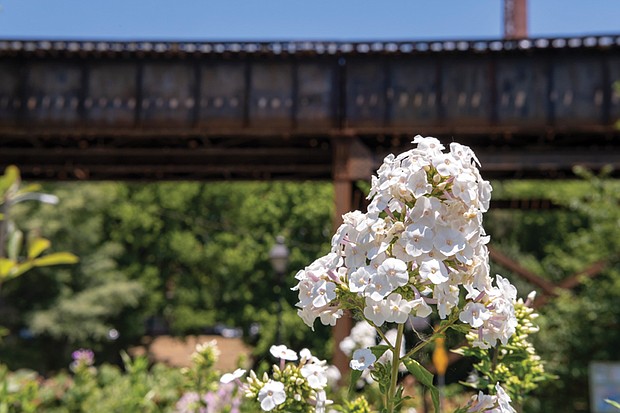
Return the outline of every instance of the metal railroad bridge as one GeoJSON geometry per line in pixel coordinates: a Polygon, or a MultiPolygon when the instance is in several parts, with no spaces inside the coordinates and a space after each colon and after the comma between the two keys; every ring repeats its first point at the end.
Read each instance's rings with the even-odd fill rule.
{"type": "Polygon", "coordinates": [[[38,180],[95,179],[328,179],[344,180],[367,179],[386,153],[407,148],[414,134],[437,136],[447,143],[454,139],[473,147],[481,159],[485,178],[568,176],[576,163],[598,170],[605,163],[620,167],[620,134],[615,124],[620,115],[620,92],[614,85],[620,78],[620,34],[582,37],[505,40],[404,42],[292,42],[250,43],[58,41],[0,40],[0,167],[17,163],[25,177],[38,180]]]}

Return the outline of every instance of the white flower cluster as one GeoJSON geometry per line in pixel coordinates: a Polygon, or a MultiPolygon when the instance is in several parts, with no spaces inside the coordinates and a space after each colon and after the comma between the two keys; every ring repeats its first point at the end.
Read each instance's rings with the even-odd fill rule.
{"type": "Polygon", "coordinates": [[[273,377],[269,377],[266,372],[261,379],[251,370],[246,385],[240,381],[246,370],[238,369],[232,373],[224,374],[219,381],[225,384],[235,381],[245,392],[246,397],[258,400],[263,411],[270,411],[276,409],[290,398],[297,403],[313,405],[316,413],[324,412],[326,407],[333,402],[326,398],[325,388],[328,384],[330,370],[325,360],[320,360],[307,349],[300,350],[299,354],[283,345],[274,345],[269,349],[272,355],[280,360],[280,365],[273,365],[273,377]],[[284,364],[288,361],[296,361],[299,360],[298,364],[284,364]]]}
{"type": "Polygon", "coordinates": [[[480,164],[471,148],[452,142],[448,152],[436,138],[416,136],[413,142],[418,147],[396,156],[388,155],[372,180],[367,212],[354,211],[344,215],[342,224],[332,239],[332,251],[296,274],[298,284],[294,289],[299,291],[298,313],[311,328],[318,317],[324,325],[333,325],[342,315],[344,297],[354,293],[363,302],[362,315],[377,327],[387,323],[405,323],[410,315],[425,317],[431,314],[433,304],[443,320],[458,306],[461,293],[466,293],[465,307],[460,311],[459,319],[478,331],[479,339],[474,345],[485,347],[494,345],[499,338],[505,344],[517,325],[512,304],[517,292],[508,281],[498,276],[495,287],[489,274],[488,251],[486,245],[489,240],[482,226],[482,213],[488,211],[491,189],[490,183],[482,179],[476,165],[480,164]]]}

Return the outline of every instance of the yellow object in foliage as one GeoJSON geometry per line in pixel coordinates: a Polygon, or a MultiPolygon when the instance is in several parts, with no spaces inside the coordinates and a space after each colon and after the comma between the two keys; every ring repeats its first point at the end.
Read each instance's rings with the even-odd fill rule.
{"type": "Polygon", "coordinates": [[[446,372],[449,362],[448,358],[448,354],[445,348],[445,339],[442,337],[437,337],[435,340],[435,348],[432,355],[432,361],[435,368],[438,374],[443,376],[446,372]]]}

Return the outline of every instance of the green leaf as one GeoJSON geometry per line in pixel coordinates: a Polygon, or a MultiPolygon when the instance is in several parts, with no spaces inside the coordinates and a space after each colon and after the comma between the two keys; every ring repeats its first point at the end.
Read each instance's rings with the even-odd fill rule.
{"type": "Polygon", "coordinates": [[[470,325],[466,324],[453,324],[448,328],[450,328],[461,333],[466,334],[472,330],[472,328],[470,325]]]}
{"type": "Polygon", "coordinates": [[[40,254],[51,246],[51,242],[44,238],[36,238],[29,244],[28,251],[28,258],[31,259],[38,257],[40,254]]]}
{"type": "Polygon", "coordinates": [[[404,363],[408,371],[421,383],[428,388],[431,393],[432,398],[434,407],[436,413],[439,413],[439,392],[437,388],[433,385],[433,375],[417,361],[409,358],[404,360],[404,363]]]}
{"type": "Polygon", "coordinates": [[[20,178],[20,174],[19,170],[16,166],[10,165],[5,170],[4,174],[0,178],[0,193],[4,194],[6,192],[12,187],[19,185],[20,178]]]}
{"type": "Polygon", "coordinates": [[[620,403],[617,402],[609,399],[605,399],[605,402],[616,408],[620,409],[620,403]]]}
{"type": "Polygon", "coordinates": [[[53,253],[40,258],[36,259],[32,261],[33,265],[37,267],[57,265],[64,264],[74,264],[78,262],[79,258],[72,253],[64,252],[57,253],[53,253]]]}
{"type": "Polygon", "coordinates": [[[370,349],[374,356],[378,359],[388,350],[391,348],[387,345],[375,345],[377,346],[370,347],[370,349]]]}
{"type": "Polygon", "coordinates": [[[31,262],[27,262],[19,263],[14,262],[12,267],[6,277],[7,280],[15,278],[21,275],[31,269],[33,266],[31,262]]]}
{"type": "Polygon", "coordinates": [[[362,370],[352,370],[351,373],[350,382],[348,392],[350,394],[355,390],[356,384],[357,382],[360,378],[362,374],[362,370]]]}
{"type": "Polygon", "coordinates": [[[5,258],[0,258],[0,281],[3,281],[9,274],[11,270],[15,265],[15,261],[5,258]]]}

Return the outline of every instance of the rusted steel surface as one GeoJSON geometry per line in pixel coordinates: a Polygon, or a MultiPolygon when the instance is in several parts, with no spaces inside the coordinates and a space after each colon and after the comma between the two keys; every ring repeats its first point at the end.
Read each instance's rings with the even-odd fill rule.
{"type": "Polygon", "coordinates": [[[385,153],[407,148],[413,134],[435,135],[449,142],[454,136],[480,153],[487,177],[559,177],[571,175],[571,168],[578,163],[599,170],[606,162],[619,167],[620,135],[615,124],[620,116],[620,91],[613,86],[620,80],[620,35],[586,37],[507,40],[413,42],[277,42],[265,43],[0,41],[0,166],[16,162],[28,177],[40,179],[140,179],[264,179],[331,179],[333,139],[358,137],[368,156],[362,163],[378,165],[385,153]],[[237,157],[207,155],[226,149],[248,151],[237,157]],[[150,152],[146,157],[133,156],[131,150],[150,152]],[[68,150],[52,157],[52,148],[68,150]],[[270,150],[269,155],[255,155],[260,149],[270,150]],[[207,154],[203,159],[188,153],[195,149],[197,154],[207,154]],[[190,150],[168,156],[172,149],[190,150]],[[298,150],[303,154],[285,155],[298,150]]]}

